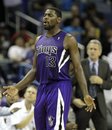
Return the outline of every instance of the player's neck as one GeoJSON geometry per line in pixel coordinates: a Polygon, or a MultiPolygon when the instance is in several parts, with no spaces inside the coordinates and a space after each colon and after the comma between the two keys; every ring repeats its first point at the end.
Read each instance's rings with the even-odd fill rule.
{"type": "Polygon", "coordinates": [[[59,33],[61,30],[59,27],[58,29],[56,29],[48,30],[46,34],[47,37],[51,37],[59,33]]]}

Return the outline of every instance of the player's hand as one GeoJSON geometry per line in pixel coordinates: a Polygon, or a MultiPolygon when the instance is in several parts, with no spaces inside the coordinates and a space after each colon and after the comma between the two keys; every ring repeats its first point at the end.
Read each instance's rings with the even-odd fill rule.
{"type": "Polygon", "coordinates": [[[76,107],[81,108],[87,105],[86,104],[86,103],[79,98],[77,98],[73,99],[73,102],[72,102],[76,107]]]}
{"type": "Polygon", "coordinates": [[[92,112],[93,109],[96,109],[96,104],[95,106],[94,100],[90,95],[86,95],[84,98],[84,102],[86,103],[87,107],[86,106],[86,111],[88,111],[92,112]]]}
{"type": "Polygon", "coordinates": [[[3,92],[3,95],[8,96],[14,96],[18,93],[18,89],[16,87],[12,86],[5,86],[2,88],[6,90],[3,92]]]}

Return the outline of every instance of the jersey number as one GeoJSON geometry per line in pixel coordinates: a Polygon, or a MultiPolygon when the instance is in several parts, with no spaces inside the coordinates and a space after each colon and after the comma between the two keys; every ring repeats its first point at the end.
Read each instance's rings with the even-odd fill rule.
{"type": "Polygon", "coordinates": [[[56,57],[54,56],[46,56],[46,67],[56,67],[56,57]]]}

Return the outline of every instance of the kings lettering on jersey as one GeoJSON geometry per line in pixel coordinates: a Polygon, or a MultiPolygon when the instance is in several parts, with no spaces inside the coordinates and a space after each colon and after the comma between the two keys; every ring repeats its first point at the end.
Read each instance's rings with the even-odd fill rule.
{"type": "Polygon", "coordinates": [[[36,48],[37,52],[37,55],[42,54],[42,53],[50,55],[53,54],[57,54],[57,49],[59,49],[55,46],[45,46],[41,45],[36,48]]]}

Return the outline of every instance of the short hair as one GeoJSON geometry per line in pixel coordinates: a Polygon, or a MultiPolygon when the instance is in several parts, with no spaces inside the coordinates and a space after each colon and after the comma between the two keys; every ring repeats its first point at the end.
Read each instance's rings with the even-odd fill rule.
{"type": "Polygon", "coordinates": [[[102,51],[102,45],[100,41],[96,39],[91,39],[93,40],[90,40],[87,46],[88,49],[89,44],[92,43],[97,44],[99,46],[101,53],[102,51]]]}
{"type": "Polygon", "coordinates": [[[39,88],[37,86],[33,84],[29,84],[26,89],[31,88],[33,88],[37,90],[39,88]]]}
{"type": "Polygon", "coordinates": [[[62,18],[62,13],[60,9],[55,7],[49,7],[45,10],[49,9],[52,10],[54,10],[57,16],[62,18]]]}

